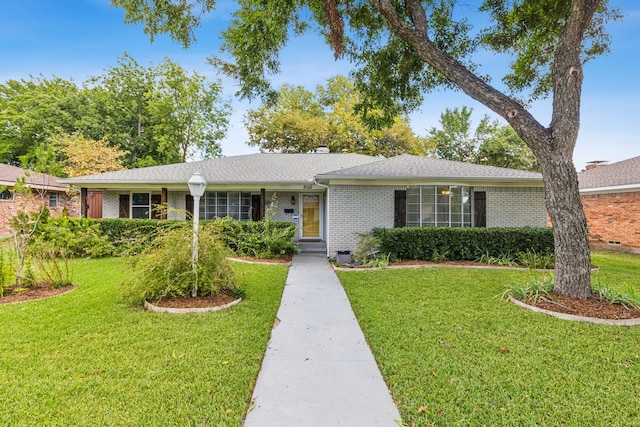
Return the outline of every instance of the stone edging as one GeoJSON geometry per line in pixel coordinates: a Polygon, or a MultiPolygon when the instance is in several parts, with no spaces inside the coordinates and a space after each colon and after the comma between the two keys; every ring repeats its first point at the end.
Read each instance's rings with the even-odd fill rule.
{"type": "Polygon", "coordinates": [[[221,306],[209,307],[180,308],[162,307],[156,306],[146,301],[144,303],[144,307],[148,310],[152,312],[161,313],[180,314],[197,313],[202,313],[219,311],[230,307],[237,304],[243,300],[240,298],[221,306]]]}
{"type": "Polygon", "coordinates": [[[512,297],[508,299],[513,303],[521,307],[540,313],[546,314],[558,318],[566,320],[608,325],[615,326],[636,326],[640,325],[640,318],[628,319],[621,319],[617,320],[613,319],[604,319],[580,316],[556,312],[532,306],[527,304],[512,297]]]}

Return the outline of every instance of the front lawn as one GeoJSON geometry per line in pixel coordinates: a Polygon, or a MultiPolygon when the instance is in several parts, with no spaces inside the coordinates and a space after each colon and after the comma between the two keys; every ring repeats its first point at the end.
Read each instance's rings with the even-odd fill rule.
{"type": "Polygon", "coordinates": [[[286,275],[286,266],[234,263],[240,286],[246,290],[246,298],[241,304],[217,313],[185,315],[154,314],[127,306],[121,301],[118,286],[129,273],[126,263],[119,259],[78,260],[74,265],[77,289],[67,294],[39,301],[0,306],[0,425],[23,426],[45,425],[50,426],[88,425],[123,426],[183,426],[188,425],[241,426],[280,301],[286,275]]]}
{"type": "MultiPolygon", "coordinates": [[[[497,298],[507,283],[527,280],[528,272],[522,271],[439,268],[359,272],[343,271],[339,275],[373,352],[407,426],[564,425],[576,426],[595,425],[620,426],[638,425],[640,418],[640,327],[628,328],[569,322],[529,311],[497,298]]],[[[593,262],[603,268],[598,274],[601,284],[624,292],[629,286],[640,292],[640,256],[594,254],[593,262]]]]}

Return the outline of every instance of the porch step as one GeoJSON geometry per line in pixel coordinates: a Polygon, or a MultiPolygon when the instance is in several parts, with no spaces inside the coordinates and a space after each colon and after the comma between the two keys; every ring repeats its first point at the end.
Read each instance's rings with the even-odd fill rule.
{"type": "Polygon", "coordinates": [[[322,241],[297,241],[298,244],[301,250],[301,253],[319,253],[326,254],[326,242],[322,241]]]}

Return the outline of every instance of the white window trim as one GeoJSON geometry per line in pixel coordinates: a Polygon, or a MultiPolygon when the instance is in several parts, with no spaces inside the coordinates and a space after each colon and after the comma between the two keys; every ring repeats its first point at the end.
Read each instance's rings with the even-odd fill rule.
{"type": "MultiPolygon", "coordinates": [[[[439,225],[438,202],[438,187],[448,187],[450,196],[452,187],[465,188],[468,190],[470,201],[469,205],[471,210],[469,214],[470,222],[466,224],[465,220],[464,203],[461,204],[461,210],[462,220],[460,224],[455,226],[462,228],[473,227],[473,187],[458,185],[435,184],[433,185],[421,185],[409,186],[411,187],[419,187],[419,201],[417,204],[413,203],[411,205],[416,205],[419,207],[418,211],[419,215],[418,222],[413,221],[409,221],[408,215],[410,214],[408,199],[407,200],[406,212],[407,218],[404,220],[407,226],[419,227],[426,226],[423,223],[423,190],[426,186],[434,189],[434,224],[428,226],[443,227],[446,225],[439,225]]],[[[447,205],[448,209],[448,223],[445,227],[452,227],[451,198],[450,197],[447,205]]]]}

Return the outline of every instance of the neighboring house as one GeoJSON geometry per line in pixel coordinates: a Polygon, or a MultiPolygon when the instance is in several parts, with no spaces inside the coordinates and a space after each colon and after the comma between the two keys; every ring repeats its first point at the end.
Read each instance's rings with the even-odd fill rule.
{"type": "Polygon", "coordinates": [[[578,173],[581,198],[589,228],[590,242],[594,249],[611,250],[640,253],[640,156],[608,165],[604,165],[600,162],[592,162],[585,171],[578,173]]]}
{"type": "Polygon", "coordinates": [[[193,201],[188,192],[187,182],[194,172],[200,172],[207,182],[206,192],[200,203],[200,219],[229,216],[245,220],[258,220],[262,218],[274,194],[278,204],[273,220],[295,222],[298,226],[297,239],[326,241],[328,256],[334,256],[337,250],[356,250],[359,233],[365,233],[376,227],[429,226],[475,227],[524,226],[547,226],[547,219],[541,174],[407,155],[387,159],[347,153],[329,153],[321,148],[314,154],[252,154],[194,162],[113,172],[64,180],[63,182],[80,186],[84,207],[88,188],[103,190],[103,217],[108,218],[185,218],[185,211],[193,211],[193,201]]]}
{"type": "Polygon", "coordinates": [[[0,220],[0,236],[10,235],[10,222],[19,210],[30,212],[36,212],[43,205],[49,206],[52,216],[58,216],[66,209],[70,216],[77,216],[79,212],[78,205],[74,201],[73,196],[68,193],[70,187],[57,181],[61,178],[45,174],[25,170],[21,168],[0,163],[0,220]],[[27,192],[16,191],[16,183],[24,178],[24,187],[27,192]]]}

